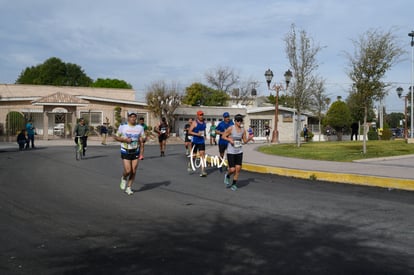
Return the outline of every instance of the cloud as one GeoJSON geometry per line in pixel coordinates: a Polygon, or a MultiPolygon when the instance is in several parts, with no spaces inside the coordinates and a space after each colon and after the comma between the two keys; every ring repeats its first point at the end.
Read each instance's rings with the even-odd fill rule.
{"type": "MultiPolygon", "coordinates": [[[[414,4],[411,0],[379,1],[348,1],[308,0],[272,1],[268,0],[244,1],[230,0],[226,1],[156,0],[151,1],[135,0],[114,1],[72,0],[53,1],[49,0],[0,1],[0,52],[0,82],[13,83],[23,69],[41,63],[54,55],[66,62],[79,64],[91,78],[119,78],[131,83],[136,90],[141,91],[156,81],[179,82],[184,86],[196,81],[204,81],[204,72],[218,66],[230,66],[240,73],[241,78],[251,78],[263,83],[258,89],[259,93],[267,93],[263,73],[269,66],[282,81],[284,71],[290,67],[284,49],[283,39],[293,22],[299,29],[305,30],[314,41],[324,47],[317,59],[320,63],[319,74],[328,82],[327,91],[335,99],[338,94],[344,98],[350,84],[345,72],[346,60],[342,53],[353,50],[352,40],[371,28],[389,29],[396,26],[396,36],[401,37],[401,43],[409,50],[408,33],[414,26],[410,25],[414,4]]],[[[395,66],[388,76],[390,81],[404,85],[409,82],[409,62],[402,62],[395,66]]],[[[398,99],[391,99],[389,105],[394,109],[400,108],[398,99]]]]}

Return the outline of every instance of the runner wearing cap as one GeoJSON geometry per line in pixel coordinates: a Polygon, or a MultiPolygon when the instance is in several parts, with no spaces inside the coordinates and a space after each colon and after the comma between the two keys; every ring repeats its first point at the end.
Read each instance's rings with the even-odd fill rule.
{"type": "MultiPolygon", "coordinates": [[[[188,132],[188,134],[192,136],[192,141],[193,153],[195,154],[198,152],[200,156],[201,162],[202,163],[206,163],[204,162],[205,156],[205,146],[206,128],[206,124],[204,120],[204,115],[203,111],[199,110],[197,113],[197,118],[192,123],[188,132]]],[[[208,175],[206,174],[204,165],[201,165],[201,172],[200,177],[205,177],[208,175]]],[[[194,154],[192,157],[195,158],[194,154]]]]}
{"type": "MultiPolygon", "coordinates": [[[[224,112],[223,115],[223,121],[222,121],[217,125],[216,130],[216,134],[220,135],[218,145],[220,157],[223,159],[228,145],[228,141],[222,138],[222,136],[226,130],[228,128],[233,125],[234,125],[233,121],[230,119],[230,115],[228,112],[224,112]]],[[[222,167],[220,167],[219,169],[221,173],[222,171],[222,167]]]]}
{"type": "Polygon", "coordinates": [[[234,125],[227,128],[225,132],[222,136],[222,138],[228,141],[227,153],[227,157],[228,165],[229,169],[224,178],[224,182],[227,188],[231,188],[233,191],[237,190],[237,181],[241,170],[243,157],[242,142],[246,143],[252,139],[252,137],[247,138],[246,132],[243,126],[243,117],[241,114],[237,114],[234,118],[234,125]],[[233,180],[230,185],[230,176],[233,175],[233,180]]]}

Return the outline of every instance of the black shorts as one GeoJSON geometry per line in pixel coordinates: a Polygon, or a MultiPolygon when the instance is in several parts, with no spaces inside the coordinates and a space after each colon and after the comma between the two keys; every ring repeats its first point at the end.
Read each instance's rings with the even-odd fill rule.
{"type": "Polygon", "coordinates": [[[237,165],[242,165],[243,153],[239,153],[241,154],[227,154],[228,167],[235,167],[237,165]]]}
{"type": "Polygon", "coordinates": [[[190,136],[185,136],[185,142],[188,143],[186,142],[191,142],[190,138],[188,137],[190,136]]]}
{"type": "Polygon", "coordinates": [[[161,134],[161,136],[160,134],[158,138],[159,142],[165,141],[163,140],[167,140],[167,135],[165,134],[161,134]]]}
{"type": "Polygon", "coordinates": [[[220,144],[218,145],[219,149],[219,153],[221,154],[225,154],[223,153],[225,152],[227,148],[227,144],[223,145],[225,144],[220,144]]]}
{"type": "Polygon", "coordinates": [[[201,151],[205,151],[205,146],[204,142],[203,144],[196,144],[192,143],[192,147],[194,147],[194,152],[201,151]]]}
{"type": "Polygon", "coordinates": [[[132,152],[122,153],[121,154],[121,158],[124,159],[129,160],[133,160],[138,159],[140,153],[140,149],[134,150],[136,149],[132,150],[130,151],[132,152]]]}
{"type": "Polygon", "coordinates": [[[121,158],[124,159],[129,160],[133,160],[138,159],[139,154],[121,154],[121,158]]]}

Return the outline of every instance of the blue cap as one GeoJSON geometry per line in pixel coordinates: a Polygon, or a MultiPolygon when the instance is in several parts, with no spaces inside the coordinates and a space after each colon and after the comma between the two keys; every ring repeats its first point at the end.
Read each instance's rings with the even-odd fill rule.
{"type": "Polygon", "coordinates": [[[224,112],[223,115],[223,117],[230,117],[230,114],[228,112],[224,112]]]}

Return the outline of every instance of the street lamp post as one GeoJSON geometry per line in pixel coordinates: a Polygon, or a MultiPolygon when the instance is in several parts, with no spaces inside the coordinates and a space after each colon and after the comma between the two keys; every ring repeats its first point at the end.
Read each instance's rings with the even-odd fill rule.
{"type": "MultiPolygon", "coordinates": [[[[269,69],[265,72],[265,76],[269,91],[270,90],[274,90],[276,94],[275,95],[275,109],[274,124],[274,128],[272,134],[272,138],[271,142],[274,143],[279,143],[278,122],[278,105],[279,91],[284,89],[282,84],[277,84],[275,83],[272,88],[270,86],[273,76],[273,72],[269,69]]],[[[292,77],[292,72],[289,70],[285,72],[284,77],[285,77],[286,89],[287,90],[289,84],[292,77]]]]}
{"type": "Polygon", "coordinates": [[[413,90],[414,90],[412,87],[414,86],[413,82],[414,82],[414,43],[414,31],[410,31],[412,32],[408,33],[408,36],[411,37],[411,47],[412,51],[411,58],[411,108],[410,119],[411,117],[410,126],[410,138],[413,138],[414,131],[413,130],[413,90]]]}
{"type": "Polygon", "coordinates": [[[403,89],[402,87],[398,87],[396,90],[399,98],[403,97],[405,102],[404,115],[404,137],[407,141],[408,136],[407,121],[407,95],[402,97],[403,89]]]}

